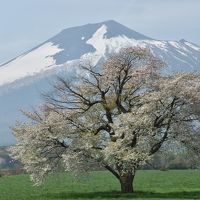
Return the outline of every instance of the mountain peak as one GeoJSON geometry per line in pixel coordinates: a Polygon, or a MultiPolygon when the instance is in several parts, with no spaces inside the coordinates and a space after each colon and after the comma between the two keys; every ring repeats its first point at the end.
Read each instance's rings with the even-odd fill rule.
{"type": "Polygon", "coordinates": [[[118,35],[123,35],[130,38],[134,38],[136,40],[151,40],[151,38],[135,31],[121,24],[120,23],[113,20],[109,20],[107,21],[102,22],[99,24],[105,24],[107,27],[108,31],[107,36],[108,38],[115,37],[120,36],[118,35]]]}
{"type": "Polygon", "coordinates": [[[107,27],[107,31],[106,35],[108,39],[112,37],[116,37],[120,35],[123,35],[136,40],[140,40],[153,39],[151,38],[133,30],[125,26],[114,20],[106,20],[106,21],[95,23],[89,23],[84,25],[68,28],[63,30],[60,34],[65,34],[71,32],[80,32],[81,30],[82,34],[84,32],[87,36],[89,32],[90,37],[91,37],[91,33],[93,33],[103,25],[104,25],[107,27]]]}

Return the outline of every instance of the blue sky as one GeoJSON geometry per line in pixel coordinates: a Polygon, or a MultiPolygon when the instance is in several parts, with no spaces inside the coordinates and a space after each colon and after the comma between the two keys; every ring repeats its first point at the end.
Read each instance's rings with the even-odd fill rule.
{"type": "Polygon", "coordinates": [[[0,63],[5,62],[22,53],[30,49],[59,32],[65,28],[90,23],[104,21],[109,19],[113,19],[139,32],[156,39],[165,39],[178,40],[183,38],[200,45],[200,0],[0,0],[0,63]]]}

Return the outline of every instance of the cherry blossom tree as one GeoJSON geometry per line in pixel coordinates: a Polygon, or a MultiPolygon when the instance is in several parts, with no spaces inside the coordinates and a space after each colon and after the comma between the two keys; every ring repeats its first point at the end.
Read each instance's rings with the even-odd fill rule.
{"type": "Polygon", "coordinates": [[[124,48],[118,53],[108,58],[104,63],[99,66],[94,66],[88,62],[80,63],[79,72],[74,78],[69,80],[63,77],[59,77],[51,92],[45,95],[45,104],[36,111],[23,113],[32,120],[28,123],[18,123],[13,129],[13,133],[18,140],[18,144],[12,147],[11,151],[14,157],[22,162],[34,181],[38,184],[50,173],[54,173],[61,164],[66,170],[76,173],[90,170],[92,165],[96,163],[109,171],[119,180],[122,192],[127,193],[133,192],[133,182],[137,169],[151,159],[155,153],[169,149],[176,151],[180,150],[190,152],[195,156],[199,156],[200,152],[199,112],[196,108],[200,102],[200,73],[178,73],[171,75],[161,76],[159,72],[163,64],[160,60],[154,57],[148,49],[138,48],[124,48]]]}

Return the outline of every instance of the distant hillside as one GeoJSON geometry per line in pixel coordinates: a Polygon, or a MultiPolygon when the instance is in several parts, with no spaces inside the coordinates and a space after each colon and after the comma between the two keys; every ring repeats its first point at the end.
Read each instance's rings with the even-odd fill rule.
{"type": "Polygon", "coordinates": [[[13,160],[9,154],[8,149],[8,147],[0,147],[0,170],[3,169],[18,169],[22,167],[22,164],[21,166],[20,162],[13,160]]]}

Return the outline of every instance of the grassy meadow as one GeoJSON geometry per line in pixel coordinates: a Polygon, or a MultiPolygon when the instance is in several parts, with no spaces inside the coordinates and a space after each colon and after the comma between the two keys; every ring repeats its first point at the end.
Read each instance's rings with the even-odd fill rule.
{"type": "Polygon", "coordinates": [[[43,200],[84,199],[82,200],[91,199],[100,199],[104,200],[113,199],[123,200],[128,199],[147,200],[147,199],[151,200],[155,199],[159,200],[196,199],[200,199],[200,170],[181,170],[159,171],[148,170],[150,171],[138,171],[136,176],[134,185],[135,189],[135,194],[120,194],[120,187],[118,181],[108,172],[101,171],[97,172],[92,172],[89,174],[84,176],[77,180],[69,174],[65,173],[61,173],[53,175],[47,179],[44,185],[40,186],[33,186],[33,184],[30,180],[28,175],[4,176],[0,178],[0,200],[43,200]]]}

